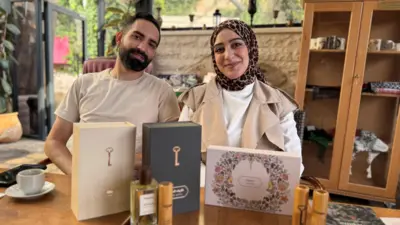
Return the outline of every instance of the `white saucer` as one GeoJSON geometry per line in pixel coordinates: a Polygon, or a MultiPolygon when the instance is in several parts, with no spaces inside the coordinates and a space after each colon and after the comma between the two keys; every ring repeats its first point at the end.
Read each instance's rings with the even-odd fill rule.
{"type": "Polygon", "coordinates": [[[52,182],[45,181],[45,183],[40,193],[35,194],[31,195],[27,195],[22,192],[23,191],[19,189],[18,184],[13,185],[6,189],[5,194],[6,195],[13,198],[24,199],[30,199],[39,197],[44,195],[50,192],[55,189],[55,184],[51,183],[52,182]]]}

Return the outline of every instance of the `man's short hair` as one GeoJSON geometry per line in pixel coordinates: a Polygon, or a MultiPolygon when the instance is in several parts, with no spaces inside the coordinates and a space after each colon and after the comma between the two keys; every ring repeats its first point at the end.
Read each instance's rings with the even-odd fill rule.
{"type": "Polygon", "coordinates": [[[122,28],[123,33],[125,33],[136,20],[140,19],[145,20],[150,22],[156,27],[160,34],[161,28],[157,20],[151,14],[144,12],[139,12],[132,16],[129,16],[125,21],[122,28]]]}

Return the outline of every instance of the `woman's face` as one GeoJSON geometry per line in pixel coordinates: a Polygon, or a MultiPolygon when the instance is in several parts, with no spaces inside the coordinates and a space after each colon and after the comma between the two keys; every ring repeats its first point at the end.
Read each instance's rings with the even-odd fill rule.
{"type": "Polygon", "coordinates": [[[216,63],[218,68],[224,75],[230,79],[234,79],[238,78],[245,73],[248,67],[249,63],[249,58],[248,49],[244,41],[240,37],[240,36],[233,31],[229,29],[224,29],[219,32],[216,38],[215,43],[213,49],[216,63]]]}

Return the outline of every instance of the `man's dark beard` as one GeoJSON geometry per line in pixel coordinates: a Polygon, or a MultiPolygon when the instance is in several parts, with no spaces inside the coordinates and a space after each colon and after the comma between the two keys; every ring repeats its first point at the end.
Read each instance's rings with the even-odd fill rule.
{"type": "Polygon", "coordinates": [[[124,48],[120,48],[119,52],[119,56],[125,68],[129,70],[132,70],[137,72],[145,70],[148,65],[150,64],[151,60],[149,60],[147,56],[144,52],[137,48],[126,49],[124,48]],[[137,54],[142,56],[144,60],[143,62],[133,56],[133,54],[137,54]]]}

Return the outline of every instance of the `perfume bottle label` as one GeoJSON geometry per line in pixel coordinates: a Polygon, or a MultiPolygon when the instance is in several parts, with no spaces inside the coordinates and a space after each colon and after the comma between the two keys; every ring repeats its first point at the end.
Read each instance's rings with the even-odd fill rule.
{"type": "Polygon", "coordinates": [[[140,196],[140,210],[139,215],[142,216],[148,215],[150,214],[154,214],[155,212],[155,198],[154,193],[150,193],[152,194],[144,194],[140,196]]]}
{"type": "Polygon", "coordinates": [[[266,191],[265,189],[270,190],[272,187],[270,183],[271,178],[270,175],[265,168],[263,163],[255,161],[256,162],[249,160],[243,160],[237,163],[236,167],[232,170],[230,179],[232,180],[232,185],[233,185],[231,189],[235,195],[239,198],[256,201],[261,200],[264,198],[266,191]]]}
{"type": "Polygon", "coordinates": [[[181,199],[186,198],[189,193],[189,188],[185,185],[180,185],[182,186],[177,186],[173,187],[173,197],[174,201],[176,199],[181,199]]]}

